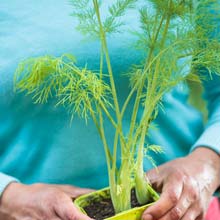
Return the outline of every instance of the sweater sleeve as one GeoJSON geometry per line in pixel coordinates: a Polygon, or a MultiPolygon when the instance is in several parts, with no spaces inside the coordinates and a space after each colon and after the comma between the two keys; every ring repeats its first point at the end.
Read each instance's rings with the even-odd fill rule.
{"type": "MultiPolygon", "coordinates": [[[[193,146],[191,150],[193,150],[199,147],[204,146],[202,147],[207,147],[213,150],[217,153],[220,154],[220,76],[218,75],[213,75],[213,80],[211,80],[205,84],[205,97],[207,101],[209,114],[209,119],[204,131],[201,135],[200,137],[193,146]]],[[[216,196],[220,198],[220,190],[218,189],[214,194],[214,196],[216,196]]]]}
{"type": "Polygon", "coordinates": [[[198,147],[204,146],[210,148],[215,151],[215,152],[220,153],[220,76],[216,75],[213,75],[213,79],[208,82],[205,83],[205,98],[207,101],[208,110],[209,114],[209,118],[203,133],[201,135],[194,145],[193,144],[192,150],[193,150],[198,147]]]}
{"type": "MultiPolygon", "coordinates": [[[[210,148],[216,152],[220,154],[220,72],[216,70],[216,71],[212,73],[212,79],[206,80],[205,79],[203,83],[204,87],[204,97],[207,102],[208,113],[209,113],[208,117],[208,121],[203,132],[199,138],[193,146],[191,150],[193,150],[198,147],[202,146],[210,148]]],[[[212,26],[208,27],[204,25],[203,19],[201,19],[201,24],[206,32],[206,34],[209,39],[219,41],[220,37],[220,10],[219,12],[220,1],[214,1],[207,6],[202,8],[200,8],[200,12],[208,15],[208,17],[204,15],[204,19],[209,21],[207,23],[212,26]]],[[[208,78],[210,74],[208,70],[201,69],[200,74],[205,74],[208,78]]],[[[219,66],[218,61],[217,61],[216,65],[219,66]]]]}
{"type": "Polygon", "coordinates": [[[0,196],[1,196],[4,190],[8,185],[9,184],[12,182],[19,182],[19,180],[13,177],[12,177],[0,172],[0,196]]]}

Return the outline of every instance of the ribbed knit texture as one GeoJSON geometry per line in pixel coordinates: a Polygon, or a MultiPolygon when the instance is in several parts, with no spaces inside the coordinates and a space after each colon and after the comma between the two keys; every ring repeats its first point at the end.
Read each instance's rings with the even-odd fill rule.
{"type": "Polygon", "coordinates": [[[215,124],[208,126],[202,134],[198,140],[197,140],[192,149],[194,149],[198,147],[203,146],[207,147],[213,150],[219,154],[220,154],[220,123],[215,123],[215,124]]]}
{"type": "MultiPolygon", "coordinates": [[[[72,184],[83,187],[100,188],[109,184],[103,147],[93,122],[89,119],[87,124],[76,116],[71,125],[69,116],[65,108],[56,108],[51,100],[45,105],[34,105],[31,97],[24,94],[16,94],[13,90],[13,75],[18,63],[26,58],[40,56],[47,54],[58,56],[64,53],[71,53],[77,57],[77,65],[97,70],[99,66],[99,54],[100,46],[98,42],[82,41],[83,37],[76,30],[76,19],[68,15],[73,11],[67,1],[53,0],[9,0],[0,2],[0,137],[0,172],[13,176],[25,183],[43,182],[48,183],[72,184]]],[[[166,153],[158,155],[152,155],[159,165],[175,158],[185,156],[189,153],[192,146],[196,143],[196,146],[205,145],[219,152],[220,102],[216,99],[220,98],[219,88],[219,76],[215,80],[209,83],[206,88],[207,93],[205,97],[209,104],[210,116],[208,127],[204,130],[201,113],[187,103],[188,92],[184,85],[179,85],[169,93],[165,95],[163,102],[165,111],[161,110],[155,122],[158,126],[150,131],[149,142],[161,145],[166,153]]],[[[114,35],[109,39],[108,44],[120,103],[124,101],[128,92],[129,82],[122,74],[126,72],[131,63],[139,63],[141,55],[138,51],[131,48],[132,37],[128,32],[114,35]]],[[[127,17],[128,29],[136,29],[138,20],[137,11],[131,11],[127,17]]],[[[109,145],[113,147],[114,130],[108,122],[105,129],[109,145]]],[[[131,102],[125,115],[123,125],[126,132],[129,128],[130,116],[133,106],[131,102]]],[[[1,173],[0,178],[1,191],[11,181],[16,180],[1,173]]],[[[146,159],[145,164],[145,170],[152,168],[152,164],[146,159]]]]}

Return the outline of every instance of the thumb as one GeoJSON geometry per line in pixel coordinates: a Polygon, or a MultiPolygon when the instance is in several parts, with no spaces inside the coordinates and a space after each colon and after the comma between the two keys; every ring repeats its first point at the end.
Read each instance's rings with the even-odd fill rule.
{"type": "Polygon", "coordinates": [[[146,177],[149,182],[154,189],[159,193],[162,191],[164,179],[163,176],[163,172],[160,172],[160,167],[153,169],[149,171],[146,173],[146,177]]]}
{"type": "Polygon", "coordinates": [[[55,211],[58,216],[63,220],[92,220],[91,218],[84,214],[73,204],[72,200],[68,197],[61,199],[60,202],[55,205],[55,211]]]}
{"type": "Polygon", "coordinates": [[[54,184],[55,187],[58,188],[64,192],[69,196],[72,198],[76,198],[84,194],[87,194],[92,192],[96,190],[86,188],[82,188],[69,185],[56,185],[54,184]]]}
{"type": "Polygon", "coordinates": [[[146,177],[149,182],[153,185],[158,182],[160,178],[159,171],[158,169],[151,169],[153,170],[148,170],[150,171],[146,172],[146,177]]]}
{"type": "MultiPolygon", "coordinates": [[[[142,216],[142,219],[145,220],[162,219],[162,215],[163,216],[170,210],[175,206],[180,197],[183,187],[183,185],[180,178],[176,178],[176,176],[170,176],[167,181],[168,182],[164,183],[163,189],[159,200],[154,204],[145,210],[142,216]]],[[[166,219],[168,218],[163,218],[166,219]]]]}

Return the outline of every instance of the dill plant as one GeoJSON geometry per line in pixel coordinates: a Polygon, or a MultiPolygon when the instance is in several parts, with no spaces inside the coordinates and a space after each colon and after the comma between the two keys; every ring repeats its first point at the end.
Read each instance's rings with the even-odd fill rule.
{"type": "Polygon", "coordinates": [[[219,6],[212,0],[202,0],[196,8],[194,2],[190,0],[147,0],[139,11],[140,21],[140,28],[135,34],[137,38],[136,47],[144,51],[145,57],[139,65],[131,66],[129,74],[130,80],[130,91],[123,105],[119,105],[117,92],[109,53],[107,36],[120,31],[123,24],[122,17],[126,14],[127,10],[137,7],[139,0],[116,0],[110,3],[107,14],[102,15],[102,1],[94,0],[70,0],[73,10],[72,16],[76,17],[79,21],[78,30],[84,34],[100,41],[100,70],[95,72],[86,68],[79,68],[73,55],[65,54],[60,57],[46,56],[28,59],[20,63],[15,74],[15,86],[16,90],[30,94],[36,103],[45,103],[51,98],[55,98],[57,105],[67,106],[72,117],[76,114],[86,119],[90,116],[93,120],[103,143],[107,164],[111,197],[116,213],[126,210],[130,208],[130,190],[135,187],[137,199],[142,204],[146,203],[152,197],[157,198],[146,177],[143,168],[144,157],[147,157],[154,165],[154,161],[147,152],[152,151],[158,153],[162,151],[159,146],[146,144],[146,139],[151,123],[157,116],[158,110],[162,103],[163,95],[181,82],[189,82],[193,91],[193,86],[197,85],[201,86],[201,82],[206,76],[201,69],[211,72],[220,72],[220,45],[216,37],[209,39],[216,27],[214,20],[219,15],[207,13],[210,8],[218,10],[219,6]],[[103,117],[107,117],[115,129],[114,146],[109,146],[104,127],[105,121],[103,117]],[[128,105],[133,97],[135,101],[131,114],[130,127],[126,134],[123,130],[123,117],[128,105]],[[137,120],[138,108],[143,107],[141,119],[137,120]],[[107,73],[103,74],[103,66],[105,62],[107,66],[107,73]],[[120,158],[117,157],[120,147],[120,158]],[[120,159],[120,165],[116,162],[120,159]]]}

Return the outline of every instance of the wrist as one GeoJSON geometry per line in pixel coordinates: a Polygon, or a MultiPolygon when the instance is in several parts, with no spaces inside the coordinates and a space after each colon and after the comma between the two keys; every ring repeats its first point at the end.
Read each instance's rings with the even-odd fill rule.
{"type": "Polygon", "coordinates": [[[202,164],[201,167],[201,173],[205,174],[204,175],[204,178],[210,178],[210,180],[212,180],[213,192],[214,193],[220,186],[220,155],[216,152],[210,148],[205,147],[201,146],[202,147],[197,147],[194,151],[193,150],[189,156],[191,159],[191,160],[199,163],[202,164]]]}
{"type": "Polygon", "coordinates": [[[3,192],[6,188],[11,182],[19,182],[19,180],[13,177],[6,174],[0,172],[0,198],[3,192]]]}
{"type": "Polygon", "coordinates": [[[220,155],[213,150],[209,148],[201,146],[201,147],[196,148],[195,150],[191,152],[190,157],[195,161],[201,161],[205,164],[203,165],[210,165],[210,166],[215,168],[218,171],[220,171],[220,155]]]}
{"type": "Polygon", "coordinates": [[[220,168],[220,155],[215,151],[210,148],[202,146],[201,146],[199,147],[198,147],[192,151],[190,155],[194,157],[194,156],[199,157],[199,159],[203,160],[207,162],[216,162],[217,164],[215,165],[219,165],[220,168]],[[211,158],[211,161],[210,160],[211,158]]]}
{"type": "Polygon", "coordinates": [[[12,201],[15,196],[20,190],[21,186],[22,188],[23,186],[24,185],[18,182],[10,182],[5,188],[2,193],[0,199],[0,206],[7,204],[8,204],[8,202],[12,201]]]}

